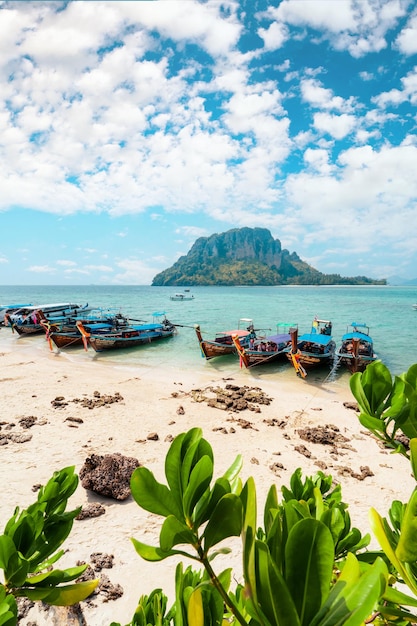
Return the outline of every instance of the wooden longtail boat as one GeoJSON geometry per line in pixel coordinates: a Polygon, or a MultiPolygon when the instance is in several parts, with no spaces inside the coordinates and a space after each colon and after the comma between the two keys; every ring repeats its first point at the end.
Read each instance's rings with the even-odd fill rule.
{"type": "Polygon", "coordinates": [[[249,343],[246,347],[242,345],[238,336],[233,334],[233,341],[240,358],[240,366],[244,365],[247,368],[275,362],[286,359],[286,352],[291,343],[291,339],[290,330],[298,328],[296,324],[285,323],[277,324],[277,334],[253,338],[249,338],[249,343]]]}
{"type": "Polygon", "coordinates": [[[111,309],[93,309],[88,315],[66,319],[59,324],[51,323],[47,318],[41,319],[41,324],[44,328],[51,350],[53,350],[53,343],[60,349],[70,347],[85,346],[85,339],[76,325],[76,321],[81,321],[88,332],[103,333],[119,330],[131,326],[132,322],[117,309],[116,312],[111,309]]]}
{"type": "Polygon", "coordinates": [[[5,315],[5,325],[12,326],[12,332],[16,332],[20,335],[27,335],[40,334],[44,332],[44,328],[40,321],[47,319],[50,324],[59,328],[60,324],[70,318],[83,313],[85,314],[92,309],[88,304],[84,305],[68,303],[55,303],[50,304],[30,306],[19,309],[13,313],[5,315]]]}
{"type": "Polygon", "coordinates": [[[368,326],[364,323],[353,322],[348,328],[346,332],[342,337],[341,344],[336,352],[336,355],[339,363],[347,367],[351,373],[359,372],[363,372],[369,364],[378,358],[374,352],[373,341],[369,334],[370,330],[368,326]]]}
{"type": "Polygon", "coordinates": [[[162,317],[162,321],[146,324],[134,325],[130,325],[123,329],[100,333],[94,331],[93,329],[89,332],[82,322],[78,321],[76,325],[86,341],[87,345],[92,347],[97,352],[114,349],[121,349],[132,348],[165,338],[171,337],[177,332],[176,326],[167,320],[164,313],[153,313],[154,320],[162,317]]]}
{"type": "Polygon", "coordinates": [[[241,318],[236,329],[223,331],[216,333],[215,338],[211,340],[207,340],[203,339],[200,326],[196,324],[194,327],[199,344],[202,356],[209,360],[213,358],[236,353],[236,347],[232,338],[235,334],[239,339],[241,344],[245,346],[249,344],[250,336],[256,337],[255,331],[253,325],[253,320],[249,318],[241,318]]]}
{"type": "Polygon", "coordinates": [[[312,368],[321,366],[332,365],[335,358],[336,345],[331,335],[332,325],[330,321],[314,318],[310,334],[306,333],[298,337],[298,329],[295,329],[290,332],[291,336],[291,346],[286,353],[288,359],[293,365],[298,376],[305,377],[307,374],[306,370],[312,368]]]}

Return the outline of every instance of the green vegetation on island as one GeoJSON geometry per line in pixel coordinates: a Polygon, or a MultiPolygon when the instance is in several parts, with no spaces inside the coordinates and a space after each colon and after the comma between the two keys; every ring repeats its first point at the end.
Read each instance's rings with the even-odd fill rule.
{"type": "Polygon", "coordinates": [[[264,228],[241,228],[197,239],[187,255],[180,257],[173,266],[156,275],[152,282],[152,286],[175,286],[246,285],[250,286],[297,285],[357,285],[386,284],[386,280],[374,280],[365,276],[343,277],[338,274],[324,274],[300,259],[298,255],[282,248],[279,240],[273,238],[269,230],[264,228]]]}

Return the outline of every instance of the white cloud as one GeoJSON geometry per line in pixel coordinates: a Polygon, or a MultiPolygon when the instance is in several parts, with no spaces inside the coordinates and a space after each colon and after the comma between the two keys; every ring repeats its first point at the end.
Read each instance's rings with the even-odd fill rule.
{"type": "Polygon", "coordinates": [[[57,265],[59,265],[67,267],[73,267],[77,265],[77,263],[73,261],[69,260],[57,260],[57,265]]]}
{"type": "Polygon", "coordinates": [[[314,116],[314,127],[321,132],[329,134],[336,139],[339,140],[344,138],[351,133],[357,123],[356,116],[344,114],[340,115],[331,115],[327,113],[316,113],[314,116]]]}
{"type": "Polygon", "coordinates": [[[417,12],[415,12],[410,18],[407,24],[403,29],[398,36],[396,40],[396,44],[402,53],[408,55],[412,55],[417,53],[417,12]]]}
{"type": "Polygon", "coordinates": [[[46,274],[51,273],[55,273],[56,269],[48,265],[34,265],[27,268],[27,271],[35,273],[46,274]]]}

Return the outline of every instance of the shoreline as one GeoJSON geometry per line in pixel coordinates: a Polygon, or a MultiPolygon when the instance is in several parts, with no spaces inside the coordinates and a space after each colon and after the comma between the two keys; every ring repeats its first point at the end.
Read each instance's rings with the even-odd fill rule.
{"type": "MultiPolygon", "coordinates": [[[[31,439],[22,443],[10,442],[1,447],[4,489],[0,520],[3,528],[16,506],[24,508],[37,498],[31,487],[46,482],[56,470],[73,464],[78,474],[88,456],[116,453],[135,458],[154,473],[158,481],[165,482],[164,467],[165,456],[173,437],[196,426],[201,427],[214,452],[215,479],[228,468],[239,453],[243,456],[242,481],[254,476],[258,502],[258,515],[262,514],[264,500],[271,483],[288,486],[292,471],[301,466],[304,478],[322,470],[342,485],[342,500],[348,504],[352,523],[364,534],[370,531],[367,516],[371,505],[385,517],[393,499],[407,501],[415,484],[407,460],[384,449],[360,424],[355,411],[344,403],[352,404],[354,400],[345,377],[330,383],[316,382],[313,374],[303,382],[295,376],[269,374],[258,376],[245,370],[206,366],[184,369],[132,366],[53,353],[27,341],[19,346],[2,338],[3,328],[0,332],[0,389],[2,400],[1,434],[9,432],[31,434],[31,439]],[[212,388],[224,388],[228,384],[260,388],[272,401],[268,404],[259,404],[257,410],[229,411],[210,406],[201,396],[213,396],[212,388]],[[308,427],[328,427],[337,431],[347,439],[330,446],[301,439],[300,431],[308,427]],[[74,400],[93,399],[95,391],[102,396],[120,394],[120,401],[89,408],[74,400]],[[35,417],[33,427],[22,430],[19,419],[35,417]],[[53,404],[58,396],[65,400],[53,404]]],[[[156,545],[162,520],[141,510],[131,498],[121,501],[105,498],[84,489],[80,483],[69,503],[69,509],[97,501],[105,508],[105,515],[74,522],[73,530],[63,546],[67,551],[55,567],[69,567],[79,561],[90,562],[93,552],[114,555],[113,568],[102,570],[114,585],[122,585],[124,592],[119,599],[106,602],[101,594],[90,604],[81,603],[87,626],[107,626],[113,620],[125,624],[130,621],[140,596],[160,587],[173,599],[175,562],[171,559],[153,564],[142,561],[133,548],[130,537],[156,545]]],[[[21,624],[35,618],[40,626],[55,623],[45,611],[34,608],[21,624]]],[[[240,568],[239,545],[224,563],[240,568]]],[[[223,564],[220,556],[215,562],[220,570],[223,564]]]]}

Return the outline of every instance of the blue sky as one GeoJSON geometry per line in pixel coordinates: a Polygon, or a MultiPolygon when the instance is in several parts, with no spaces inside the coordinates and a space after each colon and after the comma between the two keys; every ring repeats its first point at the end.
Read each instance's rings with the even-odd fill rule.
{"type": "Polygon", "coordinates": [[[196,238],[243,226],[268,228],[284,247],[323,272],[386,278],[396,275],[411,279],[417,277],[417,5],[409,0],[347,0],[217,1],[171,0],[157,1],[0,2],[0,284],[150,284],[154,276],[188,252],[196,238]]]}

